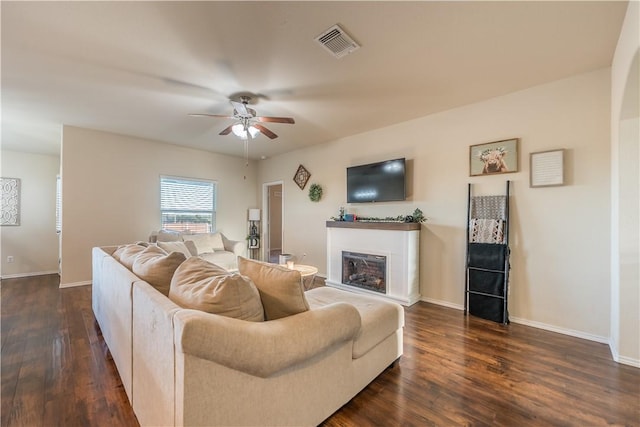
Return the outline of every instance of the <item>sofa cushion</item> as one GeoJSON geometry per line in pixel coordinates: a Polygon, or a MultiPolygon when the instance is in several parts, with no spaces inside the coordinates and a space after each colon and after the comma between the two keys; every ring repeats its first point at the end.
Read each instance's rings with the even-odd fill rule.
{"type": "Polygon", "coordinates": [[[176,252],[180,252],[184,254],[187,258],[197,255],[197,249],[192,241],[184,241],[186,242],[179,241],[174,242],[158,242],[157,246],[162,249],[167,253],[176,252]]]}
{"type": "Polygon", "coordinates": [[[129,244],[127,245],[119,246],[112,255],[114,259],[115,259],[125,266],[130,270],[132,270],[133,265],[137,257],[140,253],[146,249],[146,247],[142,245],[136,244],[129,244]]]}
{"type": "Polygon", "coordinates": [[[208,253],[200,254],[199,257],[209,262],[217,265],[227,270],[237,270],[237,257],[234,253],[225,251],[217,251],[208,253]]]}
{"type": "Polygon", "coordinates": [[[305,297],[300,272],[277,265],[248,259],[243,257],[238,257],[238,267],[240,274],[247,276],[254,282],[260,294],[265,313],[266,320],[273,320],[309,310],[309,306],[305,297]]]}
{"type": "Polygon", "coordinates": [[[178,266],[186,260],[186,256],[180,252],[173,252],[168,254],[160,248],[155,246],[149,246],[137,256],[133,265],[133,273],[148,283],[166,296],[168,296],[172,277],[178,266]]]}
{"type": "Polygon", "coordinates": [[[307,291],[306,296],[312,310],[338,302],[343,302],[353,305],[359,312],[361,319],[361,329],[354,341],[353,350],[353,358],[356,359],[361,357],[404,325],[404,312],[402,307],[398,304],[375,297],[323,286],[307,291]]]}
{"type": "Polygon", "coordinates": [[[181,233],[177,231],[167,230],[160,230],[157,235],[156,240],[158,242],[171,242],[182,241],[183,239],[181,233]]]}
{"type": "Polygon", "coordinates": [[[209,253],[213,252],[217,250],[225,250],[223,240],[221,233],[200,233],[202,234],[184,235],[182,239],[191,241],[195,244],[198,254],[209,253]]]}
{"type": "Polygon", "coordinates": [[[206,261],[198,257],[191,257],[180,265],[175,272],[170,286],[169,297],[172,301],[184,308],[189,308],[238,319],[252,321],[264,321],[264,313],[258,290],[250,279],[237,273],[230,273],[221,267],[206,261]]]}

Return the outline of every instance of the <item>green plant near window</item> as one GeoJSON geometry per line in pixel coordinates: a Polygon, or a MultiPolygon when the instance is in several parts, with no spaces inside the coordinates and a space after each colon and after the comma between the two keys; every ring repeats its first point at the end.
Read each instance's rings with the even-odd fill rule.
{"type": "Polygon", "coordinates": [[[314,183],[310,185],[309,192],[309,199],[314,202],[318,202],[321,199],[323,191],[321,186],[318,184],[314,183]]]}

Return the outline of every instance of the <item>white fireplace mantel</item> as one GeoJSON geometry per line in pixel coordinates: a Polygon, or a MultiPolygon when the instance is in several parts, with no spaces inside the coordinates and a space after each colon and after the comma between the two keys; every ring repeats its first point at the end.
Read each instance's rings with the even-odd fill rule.
{"type": "Polygon", "coordinates": [[[417,223],[354,222],[338,221],[327,221],[327,285],[350,291],[370,294],[388,298],[404,305],[412,305],[420,299],[419,284],[419,238],[421,225],[417,223]],[[386,280],[387,286],[385,294],[360,288],[342,283],[342,255],[343,251],[385,256],[387,260],[386,280]]]}

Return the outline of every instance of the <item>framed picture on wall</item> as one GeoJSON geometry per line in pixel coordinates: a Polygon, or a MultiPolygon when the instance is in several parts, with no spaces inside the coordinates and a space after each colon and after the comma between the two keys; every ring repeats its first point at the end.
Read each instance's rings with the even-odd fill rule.
{"type": "Polygon", "coordinates": [[[1,204],[0,225],[5,226],[16,226],[20,225],[20,178],[0,178],[1,204]]]}
{"type": "Polygon", "coordinates": [[[469,158],[470,170],[470,176],[476,176],[518,172],[518,154],[519,138],[510,139],[470,146],[469,158]]]}
{"type": "Polygon", "coordinates": [[[556,149],[547,151],[530,153],[530,188],[540,187],[559,186],[564,185],[564,149],[556,149]]]}
{"type": "Polygon", "coordinates": [[[303,165],[299,165],[299,166],[293,178],[294,182],[298,185],[301,190],[303,190],[307,183],[311,175],[306,169],[303,165]]]}

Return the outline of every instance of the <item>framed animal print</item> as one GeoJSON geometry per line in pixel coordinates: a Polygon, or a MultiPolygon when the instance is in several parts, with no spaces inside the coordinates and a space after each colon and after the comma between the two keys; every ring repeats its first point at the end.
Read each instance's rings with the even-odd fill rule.
{"type": "Polygon", "coordinates": [[[518,154],[519,138],[510,139],[470,146],[469,162],[470,166],[470,176],[477,176],[518,172],[518,154]]]}

